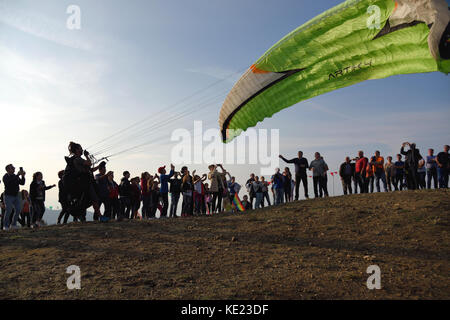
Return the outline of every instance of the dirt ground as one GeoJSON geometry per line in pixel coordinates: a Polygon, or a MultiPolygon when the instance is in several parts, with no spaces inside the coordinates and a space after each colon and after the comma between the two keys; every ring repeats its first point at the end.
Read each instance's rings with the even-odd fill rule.
{"type": "Polygon", "coordinates": [[[242,214],[225,214],[209,217],[181,218],[170,220],[74,224],[45,227],[40,229],[0,232],[0,299],[450,299],[450,253],[449,242],[450,191],[414,191],[346,196],[333,198],[302,201],[242,214]],[[81,271],[81,290],[68,290],[66,267],[77,264],[81,271]],[[381,290],[368,290],[366,269],[371,265],[378,265],[381,270],[381,290]]]}

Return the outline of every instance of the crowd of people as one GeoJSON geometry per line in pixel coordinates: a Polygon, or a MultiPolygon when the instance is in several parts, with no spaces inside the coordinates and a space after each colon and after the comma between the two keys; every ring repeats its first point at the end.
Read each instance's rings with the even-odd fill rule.
{"type": "MultiPolygon", "coordinates": [[[[75,221],[86,221],[86,209],[92,206],[94,210],[93,219],[102,221],[132,219],[155,219],[158,211],[161,219],[178,217],[177,212],[179,205],[181,209],[181,217],[208,215],[224,212],[240,212],[293,201],[299,199],[299,190],[302,183],[305,198],[309,198],[308,187],[308,177],[312,177],[315,198],[328,197],[328,175],[329,167],[318,151],[310,163],[304,156],[300,150],[297,157],[289,160],[280,154],[280,159],[295,166],[294,175],[287,166],[282,172],[278,167],[269,180],[252,174],[245,184],[247,194],[243,195],[242,200],[239,196],[242,187],[221,164],[210,164],[208,173],[200,175],[195,170],[191,173],[186,165],[177,171],[174,165],[160,167],[154,175],[144,171],[140,176],[132,177],[129,171],[125,171],[117,184],[114,172],[107,170],[105,161],[94,166],[91,156],[79,144],[71,142],[69,146],[69,156],[65,158],[67,163],[65,170],[58,171],[58,196],[61,208],[57,223],[67,223],[70,216],[75,221]]],[[[427,157],[423,158],[414,143],[403,143],[394,163],[392,155],[384,159],[378,150],[369,158],[365,157],[363,151],[359,151],[356,158],[347,157],[338,169],[344,195],[358,193],[380,192],[380,181],[385,192],[408,189],[448,188],[450,165],[449,145],[444,146],[443,151],[434,156],[434,149],[429,149],[427,157]]],[[[17,223],[25,227],[38,227],[42,225],[45,208],[46,191],[56,187],[56,185],[46,186],[41,172],[35,172],[28,191],[19,187],[25,185],[25,172],[22,167],[16,174],[14,165],[9,164],[3,177],[4,191],[0,196],[1,216],[1,228],[5,230],[18,228],[17,223]]]]}

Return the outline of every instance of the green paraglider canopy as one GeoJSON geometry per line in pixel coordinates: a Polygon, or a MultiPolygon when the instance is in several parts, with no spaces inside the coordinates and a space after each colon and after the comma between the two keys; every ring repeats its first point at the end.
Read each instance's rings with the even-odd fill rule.
{"type": "Polygon", "coordinates": [[[223,141],[228,142],[248,128],[284,109],[304,100],[369,79],[378,79],[400,74],[420,73],[440,71],[447,74],[450,70],[449,31],[450,14],[445,0],[349,0],[325,12],[296,29],[278,42],[247,70],[228,95],[221,109],[219,119],[223,141]]]}

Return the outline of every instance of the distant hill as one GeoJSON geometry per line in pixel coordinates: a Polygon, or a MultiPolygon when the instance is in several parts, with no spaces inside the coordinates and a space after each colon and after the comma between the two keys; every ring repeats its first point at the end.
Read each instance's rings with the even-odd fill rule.
{"type": "MultiPolygon", "coordinates": [[[[47,225],[53,225],[57,224],[57,220],[61,210],[53,210],[49,208],[46,208],[43,219],[47,225]]],[[[92,221],[93,219],[92,220],[93,213],[88,211],[87,215],[87,219],[88,221],[92,221]]],[[[68,221],[72,223],[73,219],[71,216],[68,221]]]]}
{"type": "Polygon", "coordinates": [[[369,194],[307,200],[240,214],[225,214],[208,217],[185,218],[145,221],[133,221],[102,223],[90,222],[4,232],[0,232],[0,298],[11,299],[450,299],[449,271],[450,261],[450,192],[446,190],[432,190],[369,194]],[[81,290],[68,290],[66,268],[75,264],[81,268],[81,290]],[[381,290],[368,290],[366,283],[369,276],[366,272],[369,265],[378,265],[381,271],[381,290]]]}

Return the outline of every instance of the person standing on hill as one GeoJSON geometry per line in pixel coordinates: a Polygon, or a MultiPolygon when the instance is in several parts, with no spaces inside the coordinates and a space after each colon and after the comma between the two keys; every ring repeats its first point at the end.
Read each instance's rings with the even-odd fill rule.
{"type": "Polygon", "coordinates": [[[140,208],[141,201],[142,195],[141,197],[140,183],[140,179],[139,177],[135,177],[130,180],[131,184],[130,188],[131,196],[130,195],[131,203],[131,214],[130,219],[137,219],[138,217],[138,212],[140,208]]]}
{"type": "Polygon", "coordinates": [[[64,224],[66,224],[70,215],[69,211],[68,210],[68,199],[66,191],[64,185],[63,178],[64,174],[64,170],[62,170],[58,172],[59,181],[58,182],[58,200],[61,205],[61,211],[59,215],[57,220],[57,224],[60,224],[62,219],[64,224]]]}
{"type": "Polygon", "coordinates": [[[31,226],[31,216],[32,212],[31,207],[31,201],[29,197],[29,194],[27,190],[22,190],[20,191],[21,201],[21,205],[22,211],[21,209],[20,217],[18,220],[22,227],[28,226],[26,227],[30,228],[31,226]]]}
{"type": "Polygon", "coordinates": [[[119,187],[115,181],[114,180],[114,172],[110,171],[107,173],[108,181],[107,180],[108,184],[107,183],[108,189],[108,197],[109,199],[107,203],[108,204],[105,209],[105,216],[111,220],[112,219],[119,219],[121,207],[119,199],[119,187]]]}
{"type": "Polygon", "coordinates": [[[351,162],[350,157],[345,157],[345,162],[340,165],[339,174],[340,175],[343,188],[344,195],[351,194],[352,194],[352,185],[351,187],[352,182],[352,178],[354,175],[354,166],[351,165],[351,162]]]}
{"type": "Polygon", "coordinates": [[[160,194],[162,199],[163,205],[161,216],[162,218],[166,218],[167,216],[168,208],[169,204],[168,199],[168,191],[169,193],[168,181],[173,177],[175,168],[173,164],[171,164],[171,169],[169,173],[170,174],[166,174],[165,166],[158,168],[158,172],[160,176],[160,194]]]}
{"type": "Polygon", "coordinates": [[[426,189],[426,170],[425,161],[426,160],[423,159],[419,160],[417,173],[418,175],[418,188],[423,189],[421,190],[426,189]]]}
{"type": "Polygon", "coordinates": [[[438,154],[436,158],[437,168],[438,166],[438,171],[439,187],[442,188],[448,188],[449,176],[450,164],[449,145],[445,145],[443,151],[438,154]]]}
{"type": "Polygon", "coordinates": [[[250,198],[250,200],[249,201],[253,209],[253,201],[256,196],[255,190],[253,188],[253,183],[255,180],[255,175],[253,172],[251,175],[250,173],[250,177],[247,181],[245,185],[250,198]]]}
{"type": "Polygon", "coordinates": [[[43,180],[43,176],[41,172],[37,172],[33,174],[33,180],[30,186],[30,197],[32,205],[32,210],[33,214],[32,219],[32,224],[35,226],[41,226],[41,221],[45,212],[45,192],[57,186],[56,185],[46,186],[43,180]]]}
{"type": "Polygon", "coordinates": [[[429,149],[428,151],[428,155],[426,158],[426,163],[427,183],[427,189],[431,189],[431,182],[433,179],[434,189],[438,189],[438,181],[437,168],[436,157],[434,154],[434,149],[429,149]]]}
{"type": "Polygon", "coordinates": [[[255,205],[255,209],[257,209],[262,208],[263,196],[262,184],[260,183],[258,175],[257,177],[256,175],[255,180],[253,183],[253,187],[255,191],[256,196],[255,205]]]}
{"type": "Polygon", "coordinates": [[[19,191],[19,185],[25,185],[25,172],[21,169],[16,176],[15,171],[14,165],[10,164],[5,167],[6,173],[3,177],[4,189],[4,203],[5,207],[4,226],[4,230],[9,230],[11,224],[12,229],[17,229],[17,221],[21,210],[20,206],[21,200],[18,195],[19,191]],[[13,217],[10,219],[13,209],[15,210],[13,217]]]}
{"type": "Polygon", "coordinates": [[[325,197],[328,197],[328,192],[326,182],[326,176],[328,168],[327,164],[325,162],[318,151],[315,154],[315,160],[311,161],[309,170],[312,170],[313,174],[314,193],[316,198],[322,197],[324,192],[325,197]]]}
{"type": "Polygon", "coordinates": [[[120,216],[118,220],[120,220],[125,219],[123,218],[129,219],[131,210],[131,184],[129,180],[130,176],[130,174],[128,171],[124,171],[123,174],[119,187],[119,192],[121,207],[121,212],[120,216]]]}
{"type": "Polygon", "coordinates": [[[177,172],[176,171],[173,178],[168,181],[170,184],[171,203],[170,207],[169,216],[169,217],[174,218],[178,217],[177,216],[177,211],[178,203],[180,198],[182,181],[179,177],[179,173],[177,172]]]}
{"type": "Polygon", "coordinates": [[[150,205],[150,198],[151,196],[149,190],[149,186],[151,175],[147,172],[143,172],[141,175],[140,184],[140,188],[142,196],[142,211],[141,209],[142,217],[143,219],[147,219],[149,215],[148,214],[149,209],[150,205]]]}
{"type": "Polygon", "coordinates": [[[364,153],[363,151],[359,151],[358,153],[358,157],[354,159],[356,162],[355,167],[355,171],[358,183],[360,189],[360,193],[368,193],[368,185],[366,176],[367,172],[366,173],[368,162],[368,158],[364,157],[364,153]]]}
{"type": "Polygon", "coordinates": [[[366,177],[368,192],[373,193],[374,191],[374,184],[375,178],[374,171],[374,167],[373,163],[375,162],[375,158],[373,155],[370,160],[367,166],[366,171],[366,177]]]}
{"type": "Polygon", "coordinates": [[[289,168],[287,167],[285,167],[285,169],[283,173],[283,177],[284,181],[283,180],[284,185],[283,189],[284,189],[285,198],[285,202],[287,203],[292,201],[292,191],[291,193],[292,187],[292,175],[289,168]]]}
{"type": "Polygon", "coordinates": [[[308,199],[309,197],[308,193],[307,170],[309,167],[308,161],[307,159],[303,157],[303,153],[304,152],[300,151],[298,153],[298,157],[290,160],[288,160],[284,157],[282,155],[278,156],[284,161],[287,163],[293,163],[295,166],[295,200],[299,200],[299,189],[300,183],[301,181],[303,185],[305,198],[308,199]]]}
{"type": "Polygon", "coordinates": [[[383,184],[383,188],[384,192],[387,192],[387,185],[385,172],[384,165],[384,158],[380,155],[380,151],[376,151],[374,157],[373,156],[374,160],[372,163],[374,172],[375,181],[375,185],[378,193],[379,191],[380,193],[380,180],[381,180],[383,184]]]}
{"type": "Polygon", "coordinates": [[[283,176],[280,172],[280,168],[276,168],[275,174],[272,176],[271,181],[275,194],[274,197],[274,201],[275,205],[278,205],[283,203],[284,192],[283,188],[284,184],[284,180],[283,176]]]}
{"type": "Polygon", "coordinates": [[[193,216],[193,192],[194,188],[193,183],[193,179],[189,172],[188,168],[186,167],[181,168],[182,180],[181,190],[183,194],[182,211],[181,215],[183,216],[181,217],[186,217],[193,216]]]}
{"type": "Polygon", "coordinates": [[[262,207],[264,208],[265,205],[264,202],[266,199],[268,206],[271,206],[271,203],[269,195],[269,183],[266,181],[264,176],[261,176],[260,180],[261,182],[262,187],[263,195],[262,207]]]}
{"type": "Polygon", "coordinates": [[[384,169],[386,178],[386,182],[389,193],[390,192],[393,190],[392,186],[396,184],[394,183],[395,175],[395,168],[393,163],[392,162],[392,157],[390,156],[387,157],[387,162],[384,166],[384,169]]]}
{"type": "Polygon", "coordinates": [[[207,174],[203,174],[200,178],[200,176],[194,173],[196,172],[194,169],[193,175],[193,179],[194,191],[193,195],[194,207],[194,213],[195,215],[199,215],[205,213],[206,213],[205,202],[205,195],[204,186],[203,182],[207,179],[207,174]]]}
{"type": "Polygon", "coordinates": [[[95,180],[97,187],[97,192],[99,200],[99,209],[103,203],[104,209],[105,212],[108,205],[109,198],[108,197],[108,189],[107,184],[108,178],[106,174],[106,163],[102,161],[98,167],[99,173],[95,175],[95,180]]]}
{"type": "Polygon", "coordinates": [[[407,186],[409,190],[415,190],[419,188],[419,184],[418,171],[419,162],[422,158],[419,149],[416,148],[416,144],[414,143],[404,142],[399,153],[405,156],[405,166],[406,174],[407,186]],[[407,151],[404,150],[406,146],[409,146],[409,150],[407,151]]]}
{"type": "Polygon", "coordinates": [[[402,160],[402,156],[401,154],[397,154],[397,160],[394,164],[396,174],[395,175],[395,184],[394,184],[396,192],[398,190],[402,191],[403,190],[404,182],[404,172],[405,164],[402,160]]]}

